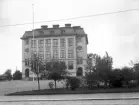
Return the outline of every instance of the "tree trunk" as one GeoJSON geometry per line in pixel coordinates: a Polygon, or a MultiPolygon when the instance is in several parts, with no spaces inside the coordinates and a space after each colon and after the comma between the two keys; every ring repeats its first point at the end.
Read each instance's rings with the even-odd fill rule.
{"type": "Polygon", "coordinates": [[[55,90],[56,88],[56,80],[54,80],[55,82],[55,90]]]}
{"type": "Polygon", "coordinates": [[[40,90],[40,84],[39,79],[39,75],[37,75],[38,85],[38,90],[40,90]]]}

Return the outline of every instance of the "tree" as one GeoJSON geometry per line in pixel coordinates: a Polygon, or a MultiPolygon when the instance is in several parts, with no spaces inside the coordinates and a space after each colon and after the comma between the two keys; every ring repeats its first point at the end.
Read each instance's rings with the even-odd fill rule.
{"type": "Polygon", "coordinates": [[[113,69],[110,74],[109,77],[109,86],[112,87],[122,87],[123,85],[123,80],[122,71],[119,69],[113,69]]]}
{"type": "Polygon", "coordinates": [[[100,55],[90,53],[88,54],[87,55],[87,69],[90,73],[95,71],[96,58],[100,55]]]}
{"type": "Polygon", "coordinates": [[[111,55],[110,57],[106,51],[106,55],[105,56],[101,58],[100,56],[97,56],[96,59],[95,69],[97,74],[99,75],[102,80],[104,80],[106,87],[109,80],[109,76],[112,69],[112,67],[113,61],[111,55]]]}
{"type": "Polygon", "coordinates": [[[126,84],[127,85],[130,83],[128,82],[135,79],[133,69],[129,67],[123,67],[122,70],[122,75],[124,79],[124,81],[126,84]]]}
{"type": "Polygon", "coordinates": [[[39,78],[40,80],[40,75],[44,70],[44,63],[40,57],[39,55],[35,54],[34,53],[32,57],[29,61],[29,66],[31,67],[31,71],[36,74],[38,83],[38,90],[40,90],[40,85],[39,78]]]}
{"type": "MultiPolygon", "coordinates": [[[[80,85],[80,81],[81,82],[78,78],[74,77],[69,77],[68,76],[67,81],[70,86],[71,90],[76,90],[76,87],[77,89],[80,85]]],[[[67,88],[68,88],[68,87],[67,86],[67,88]]]]}
{"type": "Polygon", "coordinates": [[[13,75],[13,80],[21,80],[22,78],[22,73],[18,70],[17,69],[13,75]]]}
{"type": "Polygon", "coordinates": [[[135,75],[137,81],[138,79],[138,85],[139,83],[139,63],[135,63],[133,67],[133,70],[135,70],[135,75]]]}
{"type": "Polygon", "coordinates": [[[4,74],[3,74],[6,78],[6,80],[11,80],[12,78],[11,70],[9,69],[8,68],[4,74]]]}
{"type": "Polygon", "coordinates": [[[67,76],[69,74],[67,70],[65,69],[67,68],[65,62],[60,61],[56,60],[52,60],[50,61],[45,63],[45,69],[48,75],[48,78],[54,80],[55,84],[55,90],[56,88],[56,81],[60,80],[64,78],[64,76],[67,76]]]}

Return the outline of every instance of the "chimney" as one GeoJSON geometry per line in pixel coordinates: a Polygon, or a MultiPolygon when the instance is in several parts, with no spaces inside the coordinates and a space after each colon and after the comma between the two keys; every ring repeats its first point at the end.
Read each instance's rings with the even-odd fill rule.
{"type": "Polygon", "coordinates": [[[59,25],[53,25],[53,28],[59,28],[59,25]]]}
{"type": "Polygon", "coordinates": [[[43,25],[42,24],[41,29],[47,29],[49,27],[47,25],[43,25]]]}
{"type": "Polygon", "coordinates": [[[71,27],[71,24],[65,24],[65,27],[71,27]]]}

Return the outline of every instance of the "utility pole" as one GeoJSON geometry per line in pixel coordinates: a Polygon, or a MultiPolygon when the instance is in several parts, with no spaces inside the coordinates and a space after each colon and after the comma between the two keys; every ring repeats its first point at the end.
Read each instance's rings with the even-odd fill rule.
{"type": "MultiPolygon", "coordinates": [[[[35,44],[34,37],[34,4],[32,4],[32,12],[33,10],[32,14],[32,18],[33,28],[32,33],[33,31],[33,44],[32,42],[33,46],[33,54],[34,52],[34,42],[35,44]]],[[[33,82],[34,80],[34,71],[33,73],[33,82]]],[[[34,66],[34,59],[33,61],[33,66],[34,66]]],[[[34,67],[33,67],[33,68],[34,68],[34,67]]]]}

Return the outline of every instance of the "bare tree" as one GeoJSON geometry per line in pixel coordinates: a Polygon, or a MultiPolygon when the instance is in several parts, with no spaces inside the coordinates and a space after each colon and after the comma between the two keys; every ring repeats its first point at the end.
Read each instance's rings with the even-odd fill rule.
{"type": "Polygon", "coordinates": [[[40,55],[34,54],[33,55],[29,62],[29,66],[31,67],[31,71],[36,74],[38,83],[38,90],[40,90],[40,84],[39,79],[40,81],[40,75],[44,70],[44,63],[40,57],[38,56],[40,55]]]}

